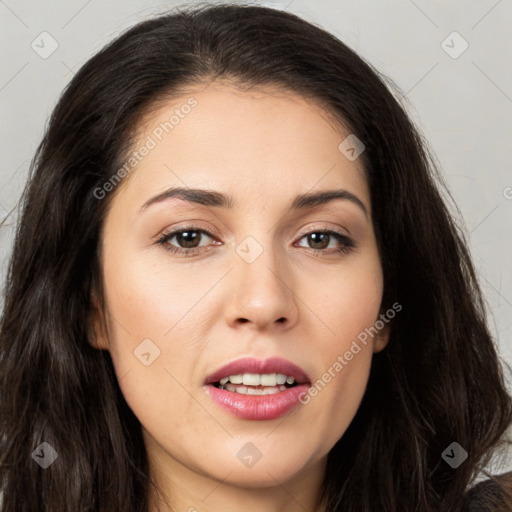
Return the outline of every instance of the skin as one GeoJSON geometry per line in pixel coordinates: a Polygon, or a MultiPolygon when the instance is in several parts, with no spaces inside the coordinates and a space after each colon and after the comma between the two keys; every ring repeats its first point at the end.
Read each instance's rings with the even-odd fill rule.
{"type": "MultiPolygon", "coordinates": [[[[199,104],[141,160],[117,189],[104,223],[101,240],[105,304],[94,319],[94,347],[110,351],[124,398],[141,422],[152,475],[176,510],[223,511],[273,511],[324,510],[314,507],[324,475],[327,454],[349,426],[363,398],[373,354],[387,346],[387,327],[374,338],[306,405],[299,405],[284,418],[255,422],[233,416],[220,409],[203,390],[205,376],[223,365],[244,356],[283,357],[303,368],[316,382],[349,348],[358,335],[379,318],[383,288],[383,275],[371,219],[370,193],[360,158],[350,162],[337,148],[350,132],[335,124],[314,101],[271,88],[243,91],[228,83],[214,83],[205,88],[195,88],[161,106],[140,125],[136,148],[193,95],[199,104]],[[209,189],[232,195],[237,203],[233,209],[197,205],[175,198],[154,204],[139,213],[142,204],[171,186],[209,189]],[[191,223],[214,233],[214,239],[203,233],[197,242],[199,253],[191,257],[171,253],[156,241],[163,232],[186,227],[191,223]],[[369,215],[351,201],[339,200],[294,213],[288,207],[297,194],[341,188],[352,192],[364,203],[369,215]],[[352,238],[357,247],[346,253],[333,252],[344,244],[331,236],[319,255],[306,235],[322,228],[339,230],[352,238]],[[254,262],[248,264],[235,250],[248,235],[254,238],[264,250],[254,262]],[[133,353],[143,339],[149,339],[160,349],[160,356],[146,367],[133,353]],[[263,455],[250,469],[240,462],[236,453],[250,441],[263,455]]],[[[176,236],[166,244],[185,248],[176,236]]],[[[156,511],[157,498],[152,495],[150,511],[156,511]]]]}

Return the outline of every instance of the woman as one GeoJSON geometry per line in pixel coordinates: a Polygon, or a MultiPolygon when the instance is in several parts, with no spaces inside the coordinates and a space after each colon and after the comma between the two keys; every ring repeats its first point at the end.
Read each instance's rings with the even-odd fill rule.
{"type": "MultiPolygon", "coordinates": [[[[504,441],[512,410],[496,350],[487,327],[481,294],[463,235],[451,218],[438,190],[442,185],[417,131],[375,70],[332,35],[288,13],[260,7],[227,5],[176,12],[136,25],[88,61],[72,80],[56,107],[33,164],[9,270],[1,328],[2,424],[0,477],[4,512],[82,510],[113,512],[192,510],[342,511],[463,511],[466,492],[504,441]]],[[[510,497],[502,485],[499,498],[504,507],[510,497]]]]}

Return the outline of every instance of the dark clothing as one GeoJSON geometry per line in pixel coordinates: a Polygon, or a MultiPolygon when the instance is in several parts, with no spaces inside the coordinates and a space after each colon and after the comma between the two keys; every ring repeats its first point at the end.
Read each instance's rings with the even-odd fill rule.
{"type": "MultiPolygon", "coordinates": [[[[487,479],[477,484],[468,491],[465,496],[463,512],[512,512],[512,508],[504,506],[506,502],[500,487],[493,479],[487,479]]],[[[501,475],[496,475],[496,479],[508,490],[512,493],[512,471],[501,475]]]]}

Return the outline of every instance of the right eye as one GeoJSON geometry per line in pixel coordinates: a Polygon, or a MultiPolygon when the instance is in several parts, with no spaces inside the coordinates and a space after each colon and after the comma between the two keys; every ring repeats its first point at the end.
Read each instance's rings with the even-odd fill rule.
{"type": "Polygon", "coordinates": [[[199,242],[203,234],[211,238],[214,238],[212,234],[206,230],[193,226],[186,226],[176,230],[162,234],[162,235],[157,241],[157,243],[162,245],[164,248],[172,253],[182,254],[186,256],[192,256],[200,252],[197,242],[199,242]],[[169,242],[176,237],[177,243],[186,247],[177,247],[169,242]]]}

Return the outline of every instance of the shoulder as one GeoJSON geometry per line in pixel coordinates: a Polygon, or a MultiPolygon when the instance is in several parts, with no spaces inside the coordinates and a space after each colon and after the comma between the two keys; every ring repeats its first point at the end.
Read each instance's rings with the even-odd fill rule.
{"type": "Polygon", "coordinates": [[[465,496],[463,508],[461,512],[512,512],[512,508],[505,506],[506,501],[501,485],[512,492],[512,471],[510,472],[495,476],[496,480],[488,479],[478,483],[468,491],[465,496]]]}

